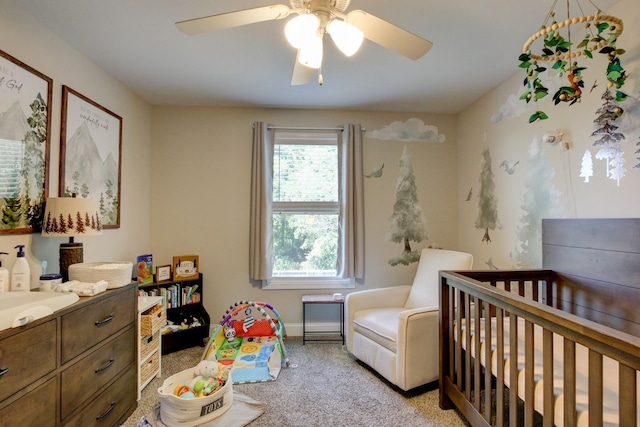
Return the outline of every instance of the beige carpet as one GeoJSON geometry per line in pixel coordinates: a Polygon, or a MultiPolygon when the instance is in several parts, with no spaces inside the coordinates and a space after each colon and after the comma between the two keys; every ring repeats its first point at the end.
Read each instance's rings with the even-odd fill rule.
{"type": "MultiPolygon", "coordinates": [[[[283,369],[276,381],[252,384],[234,384],[234,390],[267,404],[265,413],[252,423],[250,427],[296,426],[328,426],[332,425],[347,426],[464,426],[468,425],[455,410],[443,411],[438,408],[438,390],[436,384],[424,386],[407,393],[395,388],[345,351],[340,343],[308,343],[303,346],[300,338],[290,338],[285,341],[286,350],[293,367],[283,369]]],[[[195,366],[202,356],[203,348],[196,347],[164,356],[162,360],[162,379],[155,379],[144,390],[136,411],[122,426],[135,427],[142,415],[149,413],[158,402],[157,389],[165,378],[184,369],[195,366]]]]}

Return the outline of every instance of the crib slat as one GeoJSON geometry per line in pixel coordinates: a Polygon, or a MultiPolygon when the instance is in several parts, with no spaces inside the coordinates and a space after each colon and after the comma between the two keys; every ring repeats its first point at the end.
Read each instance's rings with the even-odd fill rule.
{"type": "Polygon", "coordinates": [[[553,382],[554,376],[554,354],[553,333],[545,328],[543,331],[543,416],[543,427],[553,427],[555,414],[554,409],[555,405],[554,386],[553,382]]]}
{"type": "Polygon", "coordinates": [[[510,363],[510,374],[509,397],[509,426],[518,426],[518,365],[517,361],[518,349],[518,337],[517,318],[515,314],[511,313],[509,315],[509,335],[510,341],[509,345],[510,363]]]}
{"type": "Polygon", "coordinates": [[[534,383],[534,330],[533,323],[529,321],[525,321],[525,383],[524,420],[525,427],[532,427],[534,418],[534,401],[533,397],[534,383]]]}
{"type": "Polygon", "coordinates": [[[456,322],[457,326],[455,350],[455,374],[456,387],[460,390],[462,390],[462,311],[464,306],[463,303],[463,296],[462,292],[458,289],[456,289],[456,299],[458,302],[458,308],[455,312],[456,322]]]}
{"type": "Polygon", "coordinates": [[[620,416],[620,427],[635,427],[637,424],[636,404],[637,400],[637,393],[636,370],[620,363],[619,368],[619,388],[618,392],[619,398],[620,416]]]}
{"type": "Polygon", "coordinates": [[[465,341],[466,349],[464,361],[465,389],[465,397],[467,401],[471,402],[471,383],[472,375],[471,352],[471,338],[472,334],[471,325],[471,309],[470,296],[466,293],[464,294],[465,320],[466,329],[467,331],[465,341]]]}
{"type": "Polygon", "coordinates": [[[481,330],[480,319],[481,317],[480,312],[483,304],[482,300],[476,299],[473,309],[474,319],[474,335],[475,355],[473,369],[473,375],[474,383],[473,387],[474,395],[474,405],[477,411],[480,412],[481,402],[481,360],[480,362],[481,354],[481,330]]]}
{"type": "Polygon", "coordinates": [[[484,417],[487,422],[490,423],[492,412],[492,381],[491,362],[492,340],[492,320],[491,316],[493,311],[493,307],[488,302],[484,302],[485,323],[484,334],[485,349],[484,354],[485,363],[484,388],[485,397],[484,408],[484,417]]]}
{"type": "Polygon", "coordinates": [[[504,345],[504,310],[496,307],[496,323],[497,327],[496,334],[497,367],[496,378],[496,426],[504,426],[504,415],[505,411],[504,404],[504,345]]]}
{"type": "Polygon", "coordinates": [[[563,380],[564,394],[564,425],[571,426],[576,425],[577,412],[576,409],[576,376],[575,347],[575,342],[564,337],[564,358],[563,363],[564,371],[563,380]]]}
{"type": "Polygon", "coordinates": [[[588,390],[589,425],[602,425],[603,421],[603,356],[595,351],[590,349],[588,359],[589,363],[588,390]]]}

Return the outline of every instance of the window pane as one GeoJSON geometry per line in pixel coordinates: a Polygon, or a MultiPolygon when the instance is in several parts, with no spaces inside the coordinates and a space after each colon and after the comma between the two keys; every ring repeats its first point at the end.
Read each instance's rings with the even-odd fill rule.
{"type": "Polygon", "coordinates": [[[338,237],[338,214],[293,214],[281,213],[273,215],[274,223],[274,276],[284,277],[315,276],[333,276],[337,274],[336,268],[338,237]]]}
{"type": "Polygon", "coordinates": [[[274,148],[274,179],[273,198],[274,202],[338,202],[338,178],[337,155],[337,145],[282,144],[276,144],[274,148]]]}

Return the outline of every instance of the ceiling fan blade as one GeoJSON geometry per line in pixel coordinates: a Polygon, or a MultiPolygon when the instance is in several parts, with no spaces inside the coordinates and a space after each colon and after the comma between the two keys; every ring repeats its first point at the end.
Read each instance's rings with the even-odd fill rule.
{"type": "Polygon", "coordinates": [[[350,23],[362,31],[365,38],[407,57],[413,60],[418,59],[430,50],[433,44],[429,41],[418,36],[391,23],[361,10],[355,10],[348,13],[346,21],[350,23]]]}
{"type": "Polygon", "coordinates": [[[192,19],[178,22],[175,24],[178,29],[189,35],[195,35],[213,31],[235,27],[260,22],[284,18],[288,16],[291,10],[288,6],[279,4],[249,9],[192,19]]]}
{"type": "Polygon", "coordinates": [[[314,76],[316,70],[301,64],[298,60],[300,53],[300,49],[298,51],[295,62],[291,81],[291,85],[303,85],[307,84],[311,82],[314,76]]]}

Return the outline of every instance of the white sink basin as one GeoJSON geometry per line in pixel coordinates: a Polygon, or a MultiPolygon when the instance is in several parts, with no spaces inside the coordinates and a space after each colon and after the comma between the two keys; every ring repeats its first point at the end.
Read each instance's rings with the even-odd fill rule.
{"type": "Polygon", "coordinates": [[[2,292],[0,295],[0,331],[13,327],[22,326],[33,321],[51,314],[72,304],[79,300],[78,295],[72,292],[68,293],[54,292],[2,292]]]}

